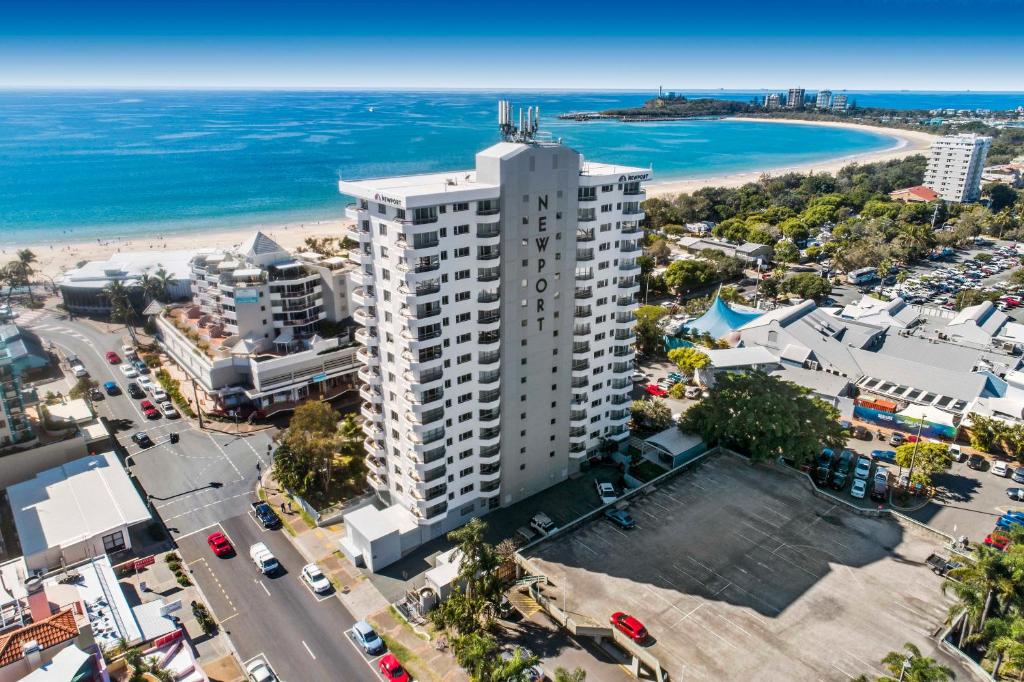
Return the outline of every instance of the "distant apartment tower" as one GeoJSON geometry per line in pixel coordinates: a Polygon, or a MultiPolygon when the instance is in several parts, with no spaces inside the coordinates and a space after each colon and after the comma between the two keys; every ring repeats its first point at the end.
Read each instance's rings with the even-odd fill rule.
{"type": "Polygon", "coordinates": [[[829,90],[820,90],[816,96],[816,108],[820,110],[827,110],[830,106],[832,96],[832,92],[829,90]]]}
{"type": "Polygon", "coordinates": [[[354,319],[365,327],[355,337],[366,346],[367,363],[360,371],[370,484],[389,509],[351,518],[346,552],[373,556],[377,566],[384,565],[373,538],[393,522],[410,544],[424,543],[492,509],[512,504],[568,478],[589,457],[598,456],[606,442],[627,440],[635,353],[635,312],[639,287],[643,183],[652,177],[649,169],[585,162],[580,153],[562,144],[538,139],[532,114],[518,127],[512,125],[509,104],[502,102],[500,124],[504,140],[478,153],[474,170],[339,182],[340,192],[356,199],[345,214],[355,221],[349,236],[359,241],[362,260],[354,275],[354,319]]]}
{"type": "Polygon", "coordinates": [[[779,94],[775,93],[770,94],[766,95],[764,105],[766,109],[781,109],[781,98],[779,94]]]}
{"type": "Polygon", "coordinates": [[[802,109],[804,106],[805,90],[802,88],[790,88],[787,95],[786,107],[790,109],[802,109]]]}
{"type": "Polygon", "coordinates": [[[960,203],[975,202],[980,198],[982,174],[985,162],[993,138],[971,133],[940,137],[933,142],[929,151],[927,168],[924,178],[924,185],[937,193],[942,200],[960,203]]]}
{"type": "Polygon", "coordinates": [[[847,103],[848,99],[846,94],[837,94],[832,97],[831,104],[831,109],[834,111],[845,111],[847,108],[847,103]]]}

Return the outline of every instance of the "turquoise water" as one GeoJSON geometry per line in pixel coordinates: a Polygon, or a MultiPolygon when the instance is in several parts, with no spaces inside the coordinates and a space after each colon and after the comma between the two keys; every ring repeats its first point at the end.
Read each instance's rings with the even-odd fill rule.
{"type": "MultiPolygon", "coordinates": [[[[339,218],[346,200],[336,190],[337,179],[404,174],[472,167],[474,152],[496,141],[496,99],[507,94],[492,92],[0,92],[0,246],[145,234],[198,232],[230,227],[339,218]]],[[[809,162],[891,147],[895,140],[884,135],[810,126],[711,121],[634,124],[557,121],[557,113],[641,104],[650,93],[516,93],[509,96],[514,102],[541,106],[542,128],[594,160],[653,167],[658,180],[715,175],[809,162]]]]}

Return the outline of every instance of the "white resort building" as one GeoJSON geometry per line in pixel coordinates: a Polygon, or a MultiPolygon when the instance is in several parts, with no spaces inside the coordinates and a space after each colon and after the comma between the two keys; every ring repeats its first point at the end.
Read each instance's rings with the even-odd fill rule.
{"type": "Polygon", "coordinates": [[[924,179],[924,185],[937,193],[942,200],[960,203],[967,203],[976,201],[980,198],[982,175],[988,151],[992,142],[992,138],[971,133],[945,136],[935,140],[930,147],[927,168],[924,179]]]}
{"type": "Polygon", "coordinates": [[[565,479],[606,444],[626,440],[634,362],[634,326],[640,255],[642,183],[650,179],[651,170],[586,162],[580,153],[557,142],[539,140],[533,113],[513,127],[508,103],[501,103],[499,121],[504,140],[476,154],[475,168],[456,172],[339,182],[339,191],[356,199],[346,212],[355,222],[348,236],[359,240],[352,298],[365,367],[360,370],[370,483],[387,510],[365,508],[346,518],[345,552],[373,569],[389,564],[415,547],[497,507],[512,504],[565,479]]]}
{"type": "Polygon", "coordinates": [[[192,303],[154,312],[160,343],[167,352],[197,383],[217,413],[237,409],[245,413],[256,411],[266,414],[289,408],[309,397],[330,398],[354,386],[357,368],[357,348],[344,324],[348,314],[346,272],[351,268],[343,257],[321,258],[308,254],[297,258],[258,231],[235,250],[199,250],[191,261],[192,303]]]}

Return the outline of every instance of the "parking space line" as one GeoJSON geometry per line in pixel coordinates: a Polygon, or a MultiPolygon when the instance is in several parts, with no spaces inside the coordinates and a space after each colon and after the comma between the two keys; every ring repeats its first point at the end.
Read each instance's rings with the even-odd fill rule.
{"type": "Polygon", "coordinates": [[[257,579],[254,579],[254,582],[258,583],[262,588],[267,595],[268,597],[272,595],[271,594],[269,590],[263,582],[257,579]]]}
{"type": "Polygon", "coordinates": [[[740,626],[728,618],[717,612],[712,609],[711,613],[719,618],[723,620],[727,623],[740,631],[749,637],[754,637],[751,633],[740,626]]]}
{"type": "Polygon", "coordinates": [[[374,668],[373,662],[379,659],[383,654],[379,656],[368,658],[369,654],[365,654],[355,642],[352,634],[353,630],[350,628],[344,632],[344,638],[357,652],[359,658],[364,661],[373,674],[375,679],[379,679],[379,674],[376,668],[374,668]]]}
{"type": "Polygon", "coordinates": [[[307,644],[304,640],[300,640],[302,645],[306,650],[310,657],[314,660],[316,660],[316,657],[311,650],[307,644]]]}

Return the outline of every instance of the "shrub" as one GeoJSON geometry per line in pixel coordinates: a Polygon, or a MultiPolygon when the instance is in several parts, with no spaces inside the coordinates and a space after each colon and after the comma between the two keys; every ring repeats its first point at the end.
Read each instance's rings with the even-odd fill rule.
{"type": "Polygon", "coordinates": [[[187,587],[191,585],[191,581],[187,575],[183,573],[179,573],[177,576],[177,583],[183,587],[187,587]]]}
{"type": "Polygon", "coordinates": [[[166,563],[170,563],[175,562],[180,563],[180,559],[175,552],[169,552],[163,556],[166,563]]]}

